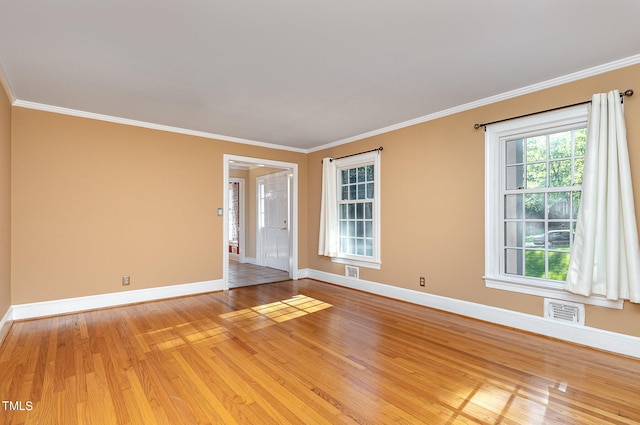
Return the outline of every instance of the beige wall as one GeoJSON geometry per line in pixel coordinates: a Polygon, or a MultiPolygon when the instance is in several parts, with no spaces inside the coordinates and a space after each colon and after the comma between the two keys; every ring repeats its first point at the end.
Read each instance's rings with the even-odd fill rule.
{"type": "MultiPolygon", "coordinates": [[[[595,92],[631,88],[640,89],[640,66],[634,66],[319,152],[308,155],[194,137],[14,107],[11,113],[4,97],[0,103],[0,161],[8,165],[8,138],[12,138],[12,228],[11,289],[7,286],[8,271],[0,272],[0,312],[10,295],[13,304],[25,303],[217,279],[222,275],[222,219],[215,210],[223,205],[222,158],[223,153],[299,163],[299,267],[343,274],[343,268],[317,255],[322,157],[348,154],[382,146],[382,270],[360,269],[363,279],[541,316],[543,299],[486,288],[482,279],[484,259],[484,132],[472,129],[474,124],[586,100],[595,92]],[[131,286],[123,289],[120,279],[122,275],[131,275],[131,286]],[[427,288],[418,287],[418,276],[427,276],[427,288]],[[13,119],[12,133],[7,133],[4,123],[13,119]]],[[[587,325],[640,337],[640,306],[626,303],[623,311],[588,306],[587,325]]],[[[640,212],[640,98],[626,101],[626,113],[637,206],[640,212]]],[[[0,198],[8,200],[9,177],[6,167],[0,176],[0,198]]],[[[0,261],[9,261],[7,246],[0,246],[0,261]]],[[[6,209],[0,212],[0,226],[8,223],[6,209]]]]}
{"type": "MultiPolygon", "coordinates": [[[[11,304],[11,269],[10,265],[11,255],[10,249],[11,239],[11,128],[11,105],[7,95],[0,84],[0,319],[5,315],[11,304]]],[[[0,328],[0,342],[4,331],[0,328]]]]}
{"type": "MultiPolygon", "coordinates": [[[[12,304],[18,304],[218,279],[222,278],[222,217],[217,217],[216,210],[223,205],[223,153],[299,163],[299,185],[306,187],[306,156],[302,154],[207,139],[14,107],[12,203],[13,211],[12,278],[12,304]],[[131,287],[121,287],[121,275],[131,275],[131,287]]],[[[300,247],[307,246],[306,193],[300,193],[300,247]]],[[[306,267],[307,251],[303,248],[299,254],[299,267],[306,267]]]]}
{"type": "MultiPolygon", "coordinates": [[[[640,88],[640,66],[635,66],[472,110],[319,152],[309,154],[309,221],[311,225],[308,250],[310,268],[343,275],[343,267],[317,255],[321,178],[321,157],[339,156],[383,146],[381,161],[382,184],[381,228],[382,270],[360,269],[362,279],[536,315],[543,315],[543,298],[486,288],[482,278],[484,266],[484,132],[473,128],[474,123],[485,122],[587,100],[596,92],[604,92],[614,89],[640,88]],[[419,276],[427,276],[427,285],[422,289],[418,284],[419,276]]],[[[586,314],[587,325],[640,337],[640,305],[626,303],[622,311],[588,306],[586,314]]],[[[625,102],[628,134],[637,208],[640,213],[640,98],[636,95],[625,102]]]]}

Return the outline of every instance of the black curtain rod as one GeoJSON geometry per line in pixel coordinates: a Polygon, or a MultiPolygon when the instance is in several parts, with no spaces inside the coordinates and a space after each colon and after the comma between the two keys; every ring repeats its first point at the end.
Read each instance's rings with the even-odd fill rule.
{"type": "Polygon", "coordinates": [[[358,155],[368,153],[377,151],[379,152],[383,150],[383,148],[382,146],[378,147],[378,148],[366,151],[353,154],[347,155],[341,157],[335,158],[330,158],[330,161],[337,160],[341,159],[358,155]]]}
{"type": "MultiPolygon", "coordinates": [[[[481,124],[476,123],[474,126],[475,129],[479,129],[479,128],[488,126],[489,125],[511,120],[516,119],[522,118],[535,115],[558,110],[586,104],[591,103],[591,100],[581,102],[549,109],[545,110],[522,115],[503,119],[481,124]]],[[[630,97],[635,93],[631,88],[619,94],[622,100],[625,96],[630,97]]]]}

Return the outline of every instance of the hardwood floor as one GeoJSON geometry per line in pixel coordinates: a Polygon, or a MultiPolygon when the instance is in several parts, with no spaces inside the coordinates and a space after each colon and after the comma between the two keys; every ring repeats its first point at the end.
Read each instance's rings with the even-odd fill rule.
{"type": "Polygon", "coordinates": [[[0,423],[5,424],[363,424],[627,424],[640,423],[640,361],[585,348],[335,286],[308,280],[245,287],[228,291],[15,323],[0,350],[0,423]]]}

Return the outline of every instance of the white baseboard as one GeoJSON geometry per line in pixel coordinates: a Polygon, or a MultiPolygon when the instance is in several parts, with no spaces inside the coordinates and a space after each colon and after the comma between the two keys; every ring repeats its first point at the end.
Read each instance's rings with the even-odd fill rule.
{"type": "Polygon", "coordinates": [[[223,280],[218,280],[207,281],[159,287],[88,296],[16,305],[12,306],[12,320],[18,320],[49,316],[123,305],[169,298],[223,290],[223,280]]]}
{"type": "Polygon", "coordinates": [[[0,343],[1,345],[4,340],[4,339],[8,333],[11,323],[13,320],[13,306],[10,306],[6,313],[5,314],[0,321],[0,343]]]}
{"type": "Polygon", "coordinates": [[[311,269],[307,269],[306,277],[403,301],[449,312],[497,324],[559,339],[570,342],[629,356],[640,358],[640,338],[590,327],[552,321],[542,317],[445,297],[360,279],[356,279],[311,269]]]}

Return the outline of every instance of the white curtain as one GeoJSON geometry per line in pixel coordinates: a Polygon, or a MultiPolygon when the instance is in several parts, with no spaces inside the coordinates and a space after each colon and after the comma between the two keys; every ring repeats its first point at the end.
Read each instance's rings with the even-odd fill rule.
{"type": "Polygon", "coordinates": [[[640,303],[640,255],[624,117],[618,90],[603,94],[595,94],[592,99],[588,126],[581,202],[577,222],[575,238],[565,287],[568,291],[586,296],[598,294],[612,300],[627,299],[635,303],[640,303]]]}
{"type": "Polygon", "coordinates": [[[323,158],[322,194],[321,203],[319,240],[318,255],[333,257],[337,256],[338,250],[338,229],[337,208],[336,204],[337,200],[336,172],[337,172],[335,164],[330,158],[323,158]]]}

